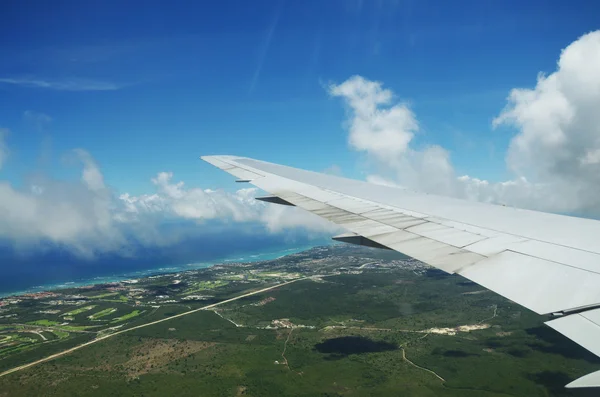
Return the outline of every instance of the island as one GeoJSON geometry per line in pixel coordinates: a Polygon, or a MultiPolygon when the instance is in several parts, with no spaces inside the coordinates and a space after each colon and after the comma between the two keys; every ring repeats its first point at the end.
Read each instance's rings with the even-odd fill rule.
{"type": "Polygon", "coordinates": [[[563,389],[566,383],[600,367],[600,359],[544,325],[544,318],[459,276],[447,274],[392,251],[339,244],[312,249],[273,260],[245,263],[224,263],[205,268],[109,283],[0,298],[0,396],[134,395],[145,396],[368,396],[372,395],[433,396],[592,396],[593,391],[563,389]]]}

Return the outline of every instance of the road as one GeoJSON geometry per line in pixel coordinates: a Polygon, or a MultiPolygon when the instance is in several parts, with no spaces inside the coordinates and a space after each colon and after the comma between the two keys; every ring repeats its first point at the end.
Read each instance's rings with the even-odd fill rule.
{"type": "Polygon", "coordinates": [[[210,309],[245,297],[250,296],[264,292],[286,285],[299,281],[309,279],[315,277],[322,277],[326,275],[319,275],[299,278],[255,291],[251,292],[213,304],[209,305],[182,313],[166,318],[130,328],[103,336],[61,352],[57,353],[36,361],[13,368],[4,372],[0,373],[0,377],[2,377],[21,370],[29,368],[42,363],[68,354],[85,347],[109,338],[131,331],[181,317],[203,310],[210,309]]]}
{"type": "Polygon", "coordinates": [[[443,378],[433,371],[424,367],[422,367],[414,363],[406,357],[405,352],[405,350],[402,346],[402,355],[403,359],[411,365],[417,368],[428,372],[432,374],[437,377],[437,378],[443,382],[446,382],[444,378],[443,378]]]}

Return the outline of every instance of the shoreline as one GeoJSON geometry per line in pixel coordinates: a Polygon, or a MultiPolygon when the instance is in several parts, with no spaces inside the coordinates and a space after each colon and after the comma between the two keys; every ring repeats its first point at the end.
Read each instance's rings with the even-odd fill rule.
{"type": "Polygon", "coordinates": [[[115,274],[108,276],[98,276],[81,280],[70,280],[46,285],[34,286],[23,290],[0,292],[0,299],[28,294],[55,291],[63,289],[88,287],[97,285],[122,282],[131,279],[143,278],[174,273],[203,269],[218,265],[233,263],[249,263],[272,260],[308,250],[324,244],[316,244],[259,253],[238,254],[207,261],[167,266],[124,273],[119,275],[115,274]]]}

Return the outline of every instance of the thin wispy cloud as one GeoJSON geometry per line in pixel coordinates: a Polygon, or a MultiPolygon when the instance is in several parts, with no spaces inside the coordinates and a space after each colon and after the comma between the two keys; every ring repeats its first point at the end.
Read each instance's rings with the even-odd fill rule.
{"type": "Polygon", "coordinates": [[[48,115],[44,113],[30,110],[26,110],[23,114],[23,119],[25,123],[31,126],[38,131],[42,131],[52,122],[52,118],[48,115]]]}
{"type": "Polygon", "coordinates": [[[0,128],[0,169],[1,169],[8,156],[8,148],[5,142],[5,139],[8,134],[8,129],[2,128],[0,128]]]}
{"type": "Polygon", "coordinates": [[[257,65],[250,86],[249,93],[252,93],[259,79],[264,63],[265,59],[273,38],[275,30],[277,26],[279,18],[281,14],[283,3],[280,3],[275,13],[272,21],[268,29],[267,33],[260,49],[259,57],[257,65]]]}
{"type": "Polygon", "coordinates": [[[117,90],[123,87],[122,85],[111,82],[100,81],[85,79],[69,79],[53,80],[33,78],[0,78],[0,84],[4,84],[13,85],[30,88],[35,88],[48,89],[62,91],[108,91],[117,90]]]}

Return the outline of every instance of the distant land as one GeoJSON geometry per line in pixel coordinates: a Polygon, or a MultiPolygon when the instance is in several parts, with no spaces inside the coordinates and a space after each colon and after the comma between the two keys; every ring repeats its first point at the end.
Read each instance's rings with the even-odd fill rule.
{"type": "Polygon", "coordinates": [[[0,263],[2,263],[2,275],[0,279],[0,297],[24,293],[110,282],[168,272],[173,272],[206,267],[216,263],[226,263],[232,261],[252,261],[274,259],[283,255],[308,249],[315,246],[331,244],[331,240],[323,238],[319,239],[310,239],[300,236],[287,237],[279,235],[271,235],[240,229],[237,235],[231,235],[231,230],[227,233],[200,234],[195,237],[167,247],[149,249],[140,246],[135,257],[126,257],[116,254],[99,256],[89,259],[79,257],[59,248],[45,248],[39,252],[16,252],[13,248],[0,245],[0,263]]]}
{"type": "Polygon", "coordinates": [[[460,276],[450,275],[393,251],[336,244],[287,255],[281,258],[247,263],[234,261],[201,268],[84,287],[75,287],[0,299],[0,396],[142,396],[369,396],[532,397],[559,396],[580,397],[597,396],[594,390],[566,390],[563,385],[600,367],[600,359],[543,324],[544,318],[460,276]]]}

